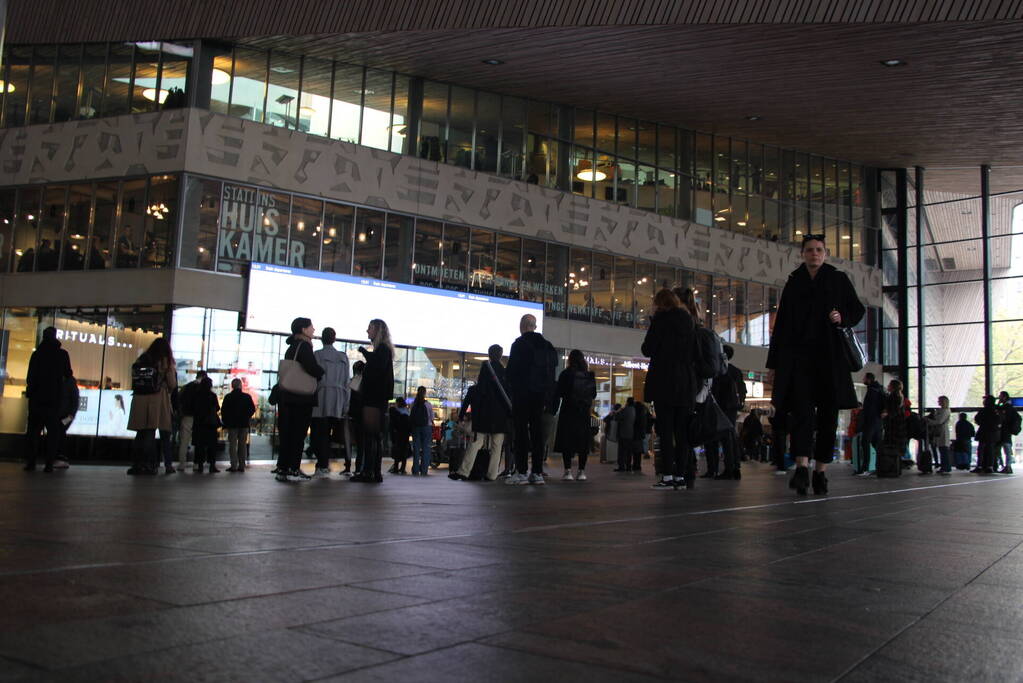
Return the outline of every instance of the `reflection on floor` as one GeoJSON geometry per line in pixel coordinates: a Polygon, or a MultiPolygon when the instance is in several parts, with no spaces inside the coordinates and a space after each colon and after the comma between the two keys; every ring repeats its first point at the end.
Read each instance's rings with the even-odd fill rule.
{"type": "Polygon", "coordinates": [[[700,480],[695,492],[651,490],[652,475],[613,474],[610,465],[591,464],[588,482],[561,482],[559,467],[546,487],[452,482],[440,471],[427,478],[387,476],[383,485],[354,484],[339,479],[275,483],[264,466],[239,474],[126,477],[123,468],[74,466],[67,472],[26,474],[11,462],[0,466],[0,680],[176,680],[513,681],[788,680],[1019,680],[1023,675],[1018,636],[1023,625],[1023,480],[965,474],[880,480],[851,477],[847,465],[832,468],[830,497],[795,500],[783,479],[761,464],[747,465],[741,482],[700,480]]]}

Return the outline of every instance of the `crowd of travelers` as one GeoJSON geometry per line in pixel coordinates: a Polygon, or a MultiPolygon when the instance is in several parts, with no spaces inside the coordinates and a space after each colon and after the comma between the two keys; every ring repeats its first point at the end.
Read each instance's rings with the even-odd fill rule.
{"type": "MultiPolygon", "coordinates": [[[[603,423],[603,448],[614,442],[618,473],[641,473],[652,454],[656,489],[694,489],[697,477],[740,481],[743,461],[770,459],[779,475],[792,474],[788,484],[799,496],[828,493],[827,465],[834,460],[839,410],[852,409],[850,451],[854,475],[896,476],[914,463],[921,475],[973,467],[972,442],[978,443],[974,474],[1012,473],[1012,437],[1020,433],[1020,417],[1008,393],[986,397],[972,421],[962,412],[953,426],[948,397],[940,396],[937,409],[915,413],[898,379],[883,388],[871,372],[863,375],[864,399],[858,400],[851,375],[863,366],[850,351],[847,331],[859,323],[865,311],[847,275],[827,263],[823,237],[809,234],[802,242],[803,264],[791,273],[781,295],[767,359],[771,374],[773,414],[765,425],[757,408],[738,420],[747,398],[743,372],[732,363],[735,350],[704,325],[693,289],[661,289],[653,299],[654,311],[640,351],[650,359],[641,401],[632,396],[601,419],[593,412],[598,385],[581,350],[572,349],[559,375],[556,348],[538,331],[535,316],[525,315],[504,367],[502,346],[492,345],[448,430],[459,429],[467,438],[464,452],[451,456],[447,476],[454,480],[503,480],[510,485],[544,485],[545,463],[552,452],[561,453],[564,481],[587,481],[586,467],[603,423]],[[706,467],[698,475],[696,449],[702,446],[706,467]],[[917,440],[915,464],[910,456],[909,441],[917,440]]],[[[394,348],[387,322],[373,318],[365,331],[371,345],[357,348],[364,360],[351,364],[346,353],[335,348],[336,330],[325,327],[315,350],[313,321],[298,316],[293,322],[269,402],[277,408],[278,442],[275,480],[291,482],[331,476],[330,462],[343,444],[344,467],[339,475],[352,482],[381,484],[384,453],[392,458],[391,474],[406,474],[410,456],[412,476],[427,476],[436,464],[432,451],[435,411],[422,385],[411,401],[394,396],[394,348]],[[300,468],[307,437],[317,465],[311,476],[300,468]]],[[[226,435],[232,473],[246,471],[250,424],[257,407],[236,378],[220,404],[209,376],[202,370],[179,390],[175,360],[167,339],[158,337],[134,363],[128,428],[136,432],[130,475],[157,474],[162,457],[165,474],[185,470],[190,445],[194,449],[193,472],[217,473],[216,451],[221,428],[226,435]],[[175,468],[173,446],[175,422],[179,441],[175,468]]],[[[42,451],[48,473],[59,463],[63,438],[78,409],[78,394],[69,357],[50,326],[30,359],[26,394],[29,404],[26,470],[33,470],[42,451]]]]}

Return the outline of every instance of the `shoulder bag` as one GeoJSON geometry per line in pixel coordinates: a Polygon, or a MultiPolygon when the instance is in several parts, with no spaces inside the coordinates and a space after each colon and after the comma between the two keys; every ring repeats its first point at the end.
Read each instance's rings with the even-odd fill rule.
{"type": "Polygon", "coordinates": [[[858,372],[864,368],[866,360],[866,356],[863,348],[853,329],[848,327],[836,327],[836,333],[839,337],[843,355],[852,372],[858,372]]]}
{"type": "MultiPolygon", "coordinates": [[[[278,382],[280,389],[290,393],[305,396],[315,394],[317,390],[317,380],[306,372],[299,362],[293,359],[282,358],[279,362],[278,371],[278,382]]],[[[301,345],[296,348],[296,359],[301,345]]]]}

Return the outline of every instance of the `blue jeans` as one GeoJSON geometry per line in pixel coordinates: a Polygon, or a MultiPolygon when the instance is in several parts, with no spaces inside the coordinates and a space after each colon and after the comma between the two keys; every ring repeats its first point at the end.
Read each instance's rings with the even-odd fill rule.
{"type": "Polygon", "coordinates": [[[432,426],[412,427],[413,452],[412,456],[413,460],[412,469],[412,474],[427,474],[431,461],[431,450],[432,426]]]}

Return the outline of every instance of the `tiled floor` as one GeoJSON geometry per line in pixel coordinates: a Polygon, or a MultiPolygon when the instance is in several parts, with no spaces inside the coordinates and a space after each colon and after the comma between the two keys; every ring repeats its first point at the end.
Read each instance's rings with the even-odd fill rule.
{"type": "Polygon", "coordinates": [[[0,465],[0,680],[334,681],[640,681],[663,680],[1019,681],[1023,675],[1023,479],[964,474],[879,480],[850,477],[847,465],[832,468],[830,497],[798,499],[765,465],[749,464],[741,482],[700,480],[696,491],[652,491],[650,475],[613,474],[608,466],[593,464],[588,483],[552,481],[544,487],[452,482],[440,472],[426,479],[390,475],[380,487],[333,480],[279,485],[261,468],[238,474],[126,477],[123,468],[77,466],[66,472],[25,474],[13,462],[0,465]]]}

